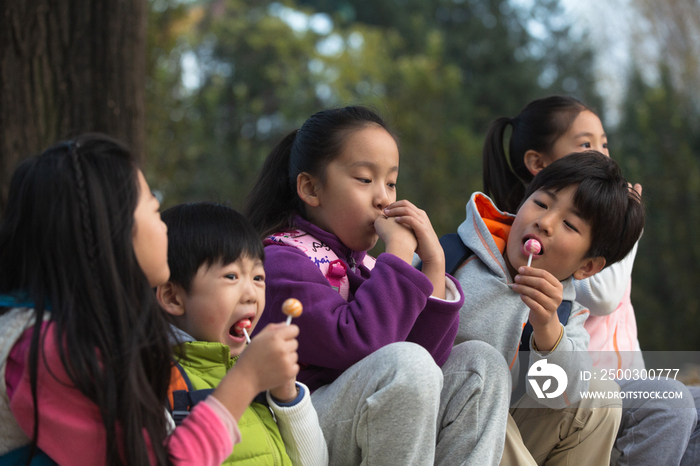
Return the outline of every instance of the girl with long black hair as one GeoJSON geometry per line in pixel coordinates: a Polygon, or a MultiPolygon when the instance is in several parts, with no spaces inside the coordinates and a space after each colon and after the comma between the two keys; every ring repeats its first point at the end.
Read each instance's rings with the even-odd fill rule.
{"type": "MultiPolygon", "coordinates": [[[[61,465],[116,464],[221,464],[240,437],[236,422],[257,392],[282,384],[278,374],[268,374],[268,380],[247,376],[252,372],[245,354],[210,397],[195,406],[182,424],[175,429],[165,409],[172,364],[168,326],[152,289],[168,280],[167,228],[160,218],[159,205],[130,151],[119,142],[102,135],[84,135],[70,142],[61,143],[22,163],[12,177],[7,208],[0,227],[0,389],[6,396],[0,396],[0,456],[20,453],[26,458],[36,455],[37,448],[61,465]]],[[[246,352],[257,352],[254,341],[246,352]]]]}

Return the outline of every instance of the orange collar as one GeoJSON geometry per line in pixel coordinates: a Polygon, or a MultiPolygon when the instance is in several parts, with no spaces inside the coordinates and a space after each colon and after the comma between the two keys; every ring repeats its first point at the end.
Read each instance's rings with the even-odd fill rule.
{"type": "Polygon", "coordinates": [[[504,254],[508,237],[514,217],[506,215],[500,212],[484,194],[477,194],[474,199],[477,210],[492,236],[501,254],[504,254]]]}

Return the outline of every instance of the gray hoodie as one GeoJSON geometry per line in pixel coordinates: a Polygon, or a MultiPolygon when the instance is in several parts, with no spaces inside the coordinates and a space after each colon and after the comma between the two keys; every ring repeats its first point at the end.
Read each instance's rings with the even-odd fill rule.
{"type": "MultiPolygon", "coordinates": [[[[528,320],[529,309],[520,298],[520,294],[512,290],[513,279],[510,274],[503,256],[482,216],[509,226],[516,216],[499,211],[486,195],[478,192],[473,194],[466,207],[467,218],[458,228],[459,237],[474,253],[454,275],[462,286],[465,298],[464,304],[460,311],[460,323],[455,344],[470,340],[482,340],[494,346],[505,358],[511,369],[513,388],[517,387],[520,367],[518,349],[523,329],[528,320]]],[[[539,365],[555,363],[566,372],[568,380],[564,394],[551,398],[538,398],[531,382],[526,387],[528,395],[549,408],[563,408],[580,400],[580,393],[588,390],[588,381],[582,380],[581,371],[591,371],[591,361],[587,351],[590,338],[583,325],[590,312],[579,304],[573,301],[572,309],[561,340],[554,350],[548,353],[539,353],[532,348],[532,335],[530,339],[529,367],[544,358],[548,361],[539,365]]],[[[572,276],[563,281],[563,300],[575,300],[575,293],[572,276]]],[[[508,237],[504,231],[501,236],[508,237]]]]}

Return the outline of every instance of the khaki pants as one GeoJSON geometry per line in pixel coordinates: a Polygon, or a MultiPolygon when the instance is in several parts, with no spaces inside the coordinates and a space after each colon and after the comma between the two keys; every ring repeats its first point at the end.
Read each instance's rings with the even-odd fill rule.
{"type": "MultiPolygon", "coordinates": [[[[621,399],[583,399],[570,407],[558,410],[547,408],[530,407],[536,404],[525,394],[510,410],[501,465],[508,466],[532,465],[563,466],[583,466],[587,465],[606,466],[610,464],[611,451],[621,420],[622,408],[621,399]]],[[[618,385],[614,382],[591,380],[589,391],[619,391],[618,385]]]]}

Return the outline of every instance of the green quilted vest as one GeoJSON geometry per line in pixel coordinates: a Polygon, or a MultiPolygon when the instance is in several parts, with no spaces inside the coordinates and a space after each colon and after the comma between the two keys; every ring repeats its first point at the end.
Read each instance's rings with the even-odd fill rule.
{"type": "MultiPolygon", "coordinates": [[[[291,461],[287,454],[277,425],[268,406],[254,401],[239,419],[238,426],[241,433],[242,442],[234,446],[234,451],[223,464],[228,465],[251,466],[292,465],[291,461]]],[[[223,344],[208,342],[188,342],[184,344],[186,359],[177,359],[179,363],[187,374],[194,390],[215,388],[228,371],[235,363],[237,358],[231,358],[229,348],[223,344]]]]}

